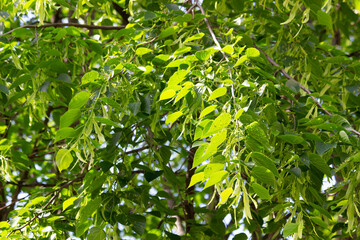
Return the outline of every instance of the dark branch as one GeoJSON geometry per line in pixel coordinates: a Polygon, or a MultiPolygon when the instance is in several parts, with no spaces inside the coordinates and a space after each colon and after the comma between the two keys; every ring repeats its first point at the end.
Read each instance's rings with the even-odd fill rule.
{"type": "Polygon", "coordinates": [[[113,6],[117,13],[122,17],[122,21],[123,25],[127,25],[129,22],[128,18],[131,16],[123,9],[123,8],[113,1],[112,2],[113,6]]]}

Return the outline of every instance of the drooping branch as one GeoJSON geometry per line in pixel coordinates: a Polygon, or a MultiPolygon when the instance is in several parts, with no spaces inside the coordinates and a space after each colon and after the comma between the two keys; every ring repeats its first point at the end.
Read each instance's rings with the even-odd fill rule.
{"type": "Polygon", "coordinates": [[[125,26],[124,25],[116,26],[105,26],[93,25],[74,23],[48,23],[50,24],[38,25],[25,25],[11,30],[1,35],[0,36],[2,36],[10,34],[14,31],[18,29],[27,28],[39,28],[58,27],[66,27],[71,26],[81,28],[92,29],[111,30],[119,30],[125,28],[125,26]]]}
{"type": "MultiPolygon", "coordinates": [[[[276,62],[266,53],[260,48],[256,45],[253,46],[266,56],[267,59],[271,64],[279,69],[287,79],[297,82],[302,90],[305,91],[316,104],[319,108],[323,110],[327,115],[332,116],[333,114],[324,108],[320,102],[313,96],[311,96],[311,91],[304,86],[292,77],[276,62]]],[[[360,137],[360,132],[356,131],[355,129],[351,129],[351,131],[360,137]]]]}

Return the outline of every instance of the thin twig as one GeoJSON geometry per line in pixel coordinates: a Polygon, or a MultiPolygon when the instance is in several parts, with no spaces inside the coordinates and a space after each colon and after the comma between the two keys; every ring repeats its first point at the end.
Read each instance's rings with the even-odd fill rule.
{"type": "MultiPolygon", "coordinates": [[[[324,108],[318,100],[313,96],[311,96],[311,91],[304,86],[292,77],[277,63],[266,53],[260,48],[256,45],[253,46],[266,56],[267,59],[271,64],[279,69],[287,79],[297,82],[302,90],[305,91],[316,104],[319,108],[323,110],[327,115],[332,116],[333,116],[333,114],[324,108]]],[[[351,132],[355,133],[356,135],[360,136],[360,132],[356,131],[355,129],[351,129],[351,132]]]]}
{"type": "Polygon", "coordinates": [[[18,29],[27,28],[33,28],[37,29],[38,28],[57,27],[62,27],[71,26],[81,28],[93,29],[112,30],[119,30],[125,28],[125,26],[124,25],[116,26],[107,26],[91,25],[75,23],[48,23],[50,24],[38,25],[25,25],[11,30],[1,35],[0,36],[2,36],[10,34],[14,31],[18,29]]]}
{"type": "MultiPolygon", "coordinates": [[[[47,208],[56,198],[64,188],[66,188],[72,184],[83,179],[85,175],[84,173],[82,174],[76,178],[60,186],[60,188],[54,191],[55,193],[50,199],[42,208],[43,210],[47,208]]],[[[13,229],[7,236],[8,237],[13,233],[17,231],[19,231],[29,225],[43,213],[42,211],[34,215],[28,222],[27,222],[18,228],[13,229]]]]}

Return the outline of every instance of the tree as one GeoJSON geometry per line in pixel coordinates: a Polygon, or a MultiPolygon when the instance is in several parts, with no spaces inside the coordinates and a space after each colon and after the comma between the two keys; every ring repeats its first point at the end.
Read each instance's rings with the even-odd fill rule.
{"type": "Polygon", "coordinates": [[[1,2],[0,41],[0,135],[1,180],[0,185],[0,239],[64,239],[74,236],[84,239],[229,239],[247,239],[247,233],[253,239],[353,239],[360,237],[359,219],[360,105],[360,15],[360,1],[261,0],[251,1],[230,0],[166,1],[31,0],[1,2]],[[240,227],[245,230],[234,236],[234,231],[240,227]],[[228,215],[231,220],[224,224],[223,219],[228,215]]]}

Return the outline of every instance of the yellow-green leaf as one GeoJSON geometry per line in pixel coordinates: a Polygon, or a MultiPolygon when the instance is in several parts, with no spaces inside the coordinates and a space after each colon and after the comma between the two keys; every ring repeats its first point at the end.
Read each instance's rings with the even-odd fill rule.
{"type": "Polygon", "coordinates": [[[78,198],[76,197],[72,197],[68,199],[63,202],[63,211],[67,209],[69,206],[73,204],[73,202],[78,198]]]}
{"type": "Polygon", "coordinates": [[[82,91],[78,93],[71,99],[71,100],[69,104],[69,109],[78,109],[85,105],[88,102],[90,95],[88,92],[82,91]]]}
{"type": "Polygon", "coordinates": [[[217,105],[212,105],[207,107],[201,112],[199,119],[200,118],[201,118],[207,115],[212,112],[216,109],[217,105]]]}
{"type": "Polygon", "coordinates": [[[175,96],[176,92],[172,89],[168,89],[168,90],[163,91],[160,96],[160,100],[164,100],[169,99],[175,96]]]}
{"type": "Polygon", "coordinates": [[[212,92],[208,100],[209,101],[217,98],[222,96],[226,94],[227,90],[227,88],[225,87],[221,87],[219,88],[218,88],[212,92]]]}
{"type": "Polygon", "coordinates": [[[244,55],[239,58],[234,66],[235,67],[236,67],[242,64],[243,63],[247,60],[248,60],[248,59],[247,55],[244,55]]]}
{"type": "Polygon", "coordinates": [[[71,151],[67,149],[60,149],[57,154],[56,157],[56,164],[58,167],[60,173],[63,170],[68,168],[71,164],[73,160],[73,158],[71,154],[71,151]]]}
{"type": "Polygon", "coordinates": [[[141,47],[137,49],[136,50],[136,55],[141,56],[149,53],[153,51],[153,50],[147,48],[141,47]]]}
{"type": "Polygon", "coordinates": [[[176,112],[171,114],[167,116],[167,118],[165,122],[165,124],[171,124],[175,122],[179,117],[183,115],[184,114],[180,111],[178,111],[176,112]]]}
{"type": "Polygon", "coordinates": [[[209,179],[206,183],[204,187],[205,190],[207,188],[214,185],[215,184],[220,182],[225,179],[228,174],[228,172],[224,170],[218,172],[216,172],[211,175],[209,179]]]}
{"type": "Polygon", "coordinates": [[[229,45],[225,46],[223,49],[222,47],[222,51],[230,55],[234,52],[234,50],[233,46],[229,45]]]}
{"type": "Polygon", "coordinates": [[[195,174],[191,177],[191,179],[190,183],[188,187],[189,188],[193,186],[197,183],[202,181],[203,180],[204,172],[200,172],[195,174]]]}
{"type": "Polygon", "coordinates": [[[233,192],[233,190],[231,187],[226,189],[222,192],[221,191],[220,198],[220,203],[219,201],[218,205],[226,203],[226,202],[233,192]]]}
{"type": "Polygon", "coordinates": [[[185,40],[185,43],[196,40],[200,39],[206,34],[202,33],[198,33],[190,37],[185,40]]]}
{"type": "Polygon", "coordinates": [[[250,58],[255,58],[260,56],[260,53],[258,49],[254,48],[247,48],[246,51],[246,56],[248,56],[250,58]]]}
{"type": "Polygon", "coordinates": [[[213,134],[228,126],[230,124],[231,120],[231,115],[229,113],[223,112],[214,120],[207,134],[209,134],[208,136],[213,134]]]}
{"type": "Polygon", "coordinates": [[[82,84],[85,84],[93,82],[99,77],[99,73],[96,71],[92,71],[88,72],[83,76],[81,80],[82,84]]]}
{"type": "Polygon", "coordinates": [[[183,81],[188,73],[188,71],[186,70],[179,70],[175,72],[170,78],[168,82],[168,86],[177,85],[183,81]]]}

